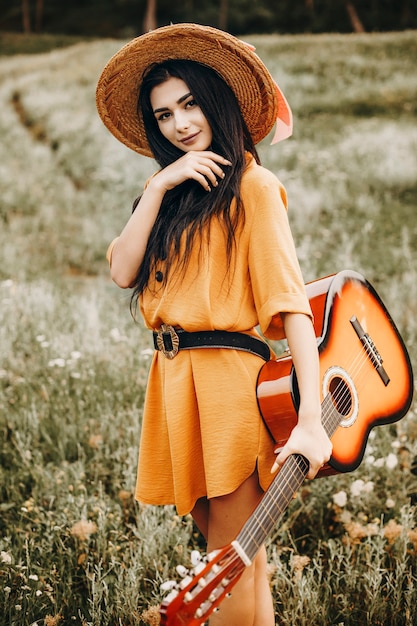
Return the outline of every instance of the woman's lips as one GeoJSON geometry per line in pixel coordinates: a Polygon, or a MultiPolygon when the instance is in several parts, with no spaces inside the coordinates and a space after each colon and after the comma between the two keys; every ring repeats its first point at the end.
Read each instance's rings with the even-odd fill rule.
{"type": "Polygon", "coordinates": [[[186,144],[191,143],[199,134],[199,132],[193,134],[188,136],[181,140],[181,143],[186,144]]]}

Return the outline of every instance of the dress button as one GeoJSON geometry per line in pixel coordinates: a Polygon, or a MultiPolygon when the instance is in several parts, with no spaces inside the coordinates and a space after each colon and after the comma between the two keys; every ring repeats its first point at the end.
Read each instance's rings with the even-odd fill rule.
{"type": "Polygon", "coordinates": [[[161,271],[157,271],[155,275],[155,277],[158,282],[162,282],[163,280],[163,273],[161,271]]]}

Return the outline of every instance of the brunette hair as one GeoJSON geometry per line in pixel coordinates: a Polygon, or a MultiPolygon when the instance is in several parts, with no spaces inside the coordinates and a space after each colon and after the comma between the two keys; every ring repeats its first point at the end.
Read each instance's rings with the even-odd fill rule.
{"type": "MultiPolygon", "coordinates": [[[[148,240],[145,256],[133,285],[132,301],[133,309],[139,295],[145,288],[158,260],[166,260],[165,281],[174,259],[178,261],[182,238],[185,232],[185,245],[181,248],[184,252],[179,262],[179,270],[185,270],[190,257],[190,250],[196,237],[201,236],[203,229],[215,215],[224,222],[225,230],[225,239],[227,254],[229,261],[235,244],[235,235],[238,225],[244,218],[244,210],[240,194],[241,178],[246,165],[245,152],[251,153],[259,164],[259,158],[251,136],[244,121],[234,92],[216,71],[197,62],[185,60],[169,60],[153,66],[145,72],[137,104],[142,113],[148,140],[156,161],[162,169],[185,154],[168,141],[161,133],[151,105],[150,98],[152,89],[172,77],[179,78],[185,82],[212,129],[212,142],[210,149],[228,159],[233,165],[224,167],[225,178],[209,194],[195,180],[188,180],[166,193],[148,240]],[[233,198],[236,202],[230,210],[233,198]]],[[[134,203],[133,211],[139,200],[134,203]]]]}

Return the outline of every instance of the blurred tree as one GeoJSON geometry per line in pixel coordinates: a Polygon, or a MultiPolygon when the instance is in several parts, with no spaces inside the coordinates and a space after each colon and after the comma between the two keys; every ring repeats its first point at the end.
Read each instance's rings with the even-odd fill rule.
{"type": "MultiPolygon", "coordinates": [[[[346,0],[345,3],[346,8],[350,21],[353,31],[358,33],[366,31],[360,19],[355,6],[353,2],[349,0],[346,0]]],[[[376,0],[373,0],[373,4],[377,4],[376,0]]]]}
{"type": "Polygon", "coordinates": [[[36,7],[35,24],[35,28],[36,32],[41,32],[42,28],[42,24],[44,5],[44,0],[36,0],[36,7]]]}
{"type": "MultiPolygon", "coordinates": [[[[22,18],[23,32],[27,34],[32,32],[31,23],[31,13],[30,0],[22,0],[22,18]]],[[[35,9],[35,32],[40,33],[42,29],[42,23],[44,4],[44,0],[36,0],[35,9]]]]}
{"type": "Polygon", "coordinates": [[[410,0],[403,0],[401,14],[401,27],[405,29],[410,22],[412,17],[411,12],[410,4],[410,0]]]}
{"type": "Polygon", "coordinates": [[[227,30],[228,22],[228,0],[220,0],[219,21],[219,28],[223,30],[227,30]]]}
{"type": "Polygon", "coordinates": [[[147,32],[156,28],[157,26],[157,17],[156,13],[157,5],[157,0],[147,0],[146,6],[146,10],[143,22],[143,32],[147,32]]]}
{"type": "Polygon", "coordinates": [[[382,31],[391,31],[417,28],[417,0],[177,0],[94,0],[0,0],[0,30],[32,32],[41,30],[50,33],[119,37],[129,37],[158,26],[185,21],[217,26],[238,35],[258,33],[300,33],[382,31]]]}
{"type": "Polygon", "coordinates": [[[30,9],[29,0],[22,0],[22,19],[23,31],[26,35],[27,34],[31,32],[31,28],[30,9]]]}

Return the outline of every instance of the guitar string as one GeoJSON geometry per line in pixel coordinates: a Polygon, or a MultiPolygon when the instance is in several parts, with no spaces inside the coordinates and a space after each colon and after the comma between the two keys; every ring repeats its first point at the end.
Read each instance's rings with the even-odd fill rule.
{"type": "MultiPolygon", "coordinates": [[[[342,379],[340,384],[333,390],[332,394],[327,394],[327,397],[333,397],[334,403],[328,403],[326,414],[326,407],[323,400],[322,407],[324,404],[323,417],[324,425],[330,425],[335,429],[348,414],[352,402],[350,388],[342,379]],[[332,425],[331,423],[333,414],[337,416],[332,425]]],[[[351,365],[351,380],[357,378],[364,364],[370,362],[375,367],[375,362],[372,356],[372,352],[369,347],[361,342],[361,350],[354,349],[355,355],[351,365]]],[[[270,510],[279,508],[276,502],[273,500],[276,488],[273,493],[271,489],[273,503],[268,508],[268,501],[263,499],[261,502],[261,508],[266,508],[264,512],[267,514],[272,522],[275,518],[271,515],[270,510]]],[[[290,488],[289,493],[292,495],[285,494],[285,490],[287,483],[282,468],[280,472],[283,484],[280,488],[287,503],[290,501],[296,489],[290,488]]],[[[288,466],[287,472],[294,481],[294,475],[297,479],[300,472],[299,467],[297,475],[295,473],[295,468],[288,466]]],[[[356,391],[360,390],[366,381],[361,378],[356,380],[355,387],[356,391]]],[[[265,533],[265,529],[257,517],[257,508],[254,513],[253,523],[258,522],[257,528],[259,533],[259,526],[261,526],[265,533]]],[[[251,527],[249,524],[245,529],[251,531],[251,527]]],[[[308,472],[308,463],[306,467],[308,472]]]]}
{"type": "MultiPolygon", "coordinates": [[[[340,384],[339,387],[342,393],[340,394],[337,388],[333,393],[333,397],[336,397],[336,401],[335,404],[339,405],[343,404],[343,395],[349,398],[350,394],[344,393],[346,389],[344,384],[340,384]]],[[[327,411],[326,403],[323,401],[322,405],[324,405],[323,416],[323,420],[327,426],[328,418],[332,414],[330,413],[334,413],[334,406],[330,404],[331,411],[327,411]]],[[[340,421],[340,417],[338,414],[336,422],[336,426],[340,421]]],[[[353,367],[356,369],[358,364],[354,363],[353,367]]],[[[344,402],[344,407],[346,404],[344,402]]]]}
{"type": "MultiPolygon", "coordinates": [[[[278,519],[276,513],[280,516],[284,511],[296,491],[303,481],[308,470],[308,461],[298,455],[304,461],[303,468],[297,463],[287,461],[298,460],[293,457],[289,458],[280,471],[280,484],[271,483],[271,488],[266,491],[263,498],[247,523],[239,534],[239,543],[245,542],[245,535],[250,535],[258,550],[271,529],[278,519]],[[264,516],[257,516],[261,511],[269,517],[269,521],[263,526],[264,516]],[[277,501],[279,494],[285,505],[281,507],[277,501]],[[293,484],[289,485],[290,478],[293,484]],[[294,482],[298,484],[294,488],[294,482]],[[285,471],[283,476],[284,467],[285,471]]],[[[322,418],[323,424],[329,431],[330,436],[346,415],[345,411],[349,408],[352,401],[349,386],[342,380],[332,392],[327,394],[322,403],[322,418]],[[331,417],[336,414],[337,418],[331,417]]],[[[350,377],[354,383],[364,365],[369,359],[369,351],[361,350],[353,360],[350,371],[350,377]]],[[[357,390],[362,387],[363,379],[359,377],[358,382],[354,385],[357,390]]],[[[245,552],[249,549],[246,545],[245,552]]]]}
{"type": "MultiPolygon", "coordinates": [[[[271,490],[270,494],[272,501],[272,505],[268,506],[268,498],[261,502],[261,508],[265,514],[267,513],[273,525],[277,518],[270,514],[270,510],[275,509],[281,514],[285,508],[278,505],[275,499],[276,493],[281,489],[281,500],[285,498],[285,505],[290,501],[299,485],[294,489],[294,478],[301,484],[308,470],[308,462],[303,470],[304,476],[301,472],[300,468],[295,468],[293,463],[287,467],[287,471],[283,474],[289,474],[289,476],[281,476],[282,485],[278,485],[279,489],[271,490]],[[287,490],[289,478],[292,478],[292,485],[287,490]],[[299,469],[296,475],[295,469],[299,469]]],[[[333,400],[337,395],[337,402],[334,403],[339,407],[346,399],[349,404],[351,403],[349,390],[347,390],[343,380],[332,394],[333,400]]],[[[331,400],[329,403],[328,399],[331,394],[327,394],[327,408],[324,400],[323,403],[323,417],[324,425],[328,425],[332,421],[331,416],[338,411],[331,400]]],[[[366,359],[366,355],[362,352],[354,359],[352,369],[356,371],[351,375],[354,379],[360,371],[366,359]]],[[[253,522],[258,522],[255,531],[255,535],[260,535],[259,526],[261,526],[264,532],[266,531],[262,524],[259,524],[258,510],[255,510],[253,522]]],[[[337,418],[332,426],[337,426],[341,420],[339,411],[337,418]]],[[[249,524],[245,530],[249,531],[253,537],[252,529],[249,524]]],[[[257,541],[259,548],[262,542],[257,541]]],[[[268,527],[270,530],[270,524],[268,523],[268,527]]],[[[358,384],[357,388],[362,385],[358,384]]],[[[283,467],[280,473],[282,474],[283,467]]]]}
{"type": "MultiPolygon", "coordinates": [[[[329,426],[333,430],[337,427],[342,420],[340,415],[346,416],[348,407],[351,403],[351,394],[348,385],[342,380],[332,392],[326,395],[333,397],[334,403],[323,400],[323,421],[325,426],[329,426]],[[331,425],[331,416],[336,413],[337,417],[331,425]]],[[[281,485],[275,485],[275,489],[270,491],[270,498],[273,502],[268,507],[268,499],[264,497],[260,504],[263,512],[269,516],[270,520],[267,526],[268,530],[271,522],[274,523],[276,516],[272,515],[270,511],[279,508],[276,502],[275,493],[279,486],[286,504],[290,501],[296,489],[290,488],[289,493],[285,493],[288,481],[282,474],[283,467],[280,472],[281,476],[281,485]]],[[[351,378],[354,380],[369,356],[369,350],[362,350],[366,347],[361,342],[361,348],[358,352],[357,345],[348,357],[348,361],[352,361],[351,367],[352,371],[351,378]],[[354,354],[354,358],[352,360],[352,354],[354,354]]],[[[258,509],[254,510],[253,523],[258,522],[256,527],[255,532],[259,533],[259,525],[266,534],[267,532],[257,514],[258,509]]],[[[292,466],[288,466],[286,473],[290,475],[294,484],[295,471],[292,466]]],[[[249,523],[245,529],[253,536],[251,525],[249,523]]],[[[307,462],[305,474],[308,470],[308,464],[307,462]]],[[[297,477],[300,472],[298,470],[297,477]]]]}

